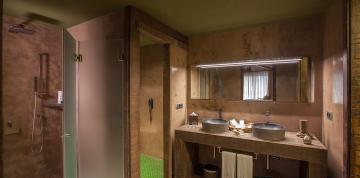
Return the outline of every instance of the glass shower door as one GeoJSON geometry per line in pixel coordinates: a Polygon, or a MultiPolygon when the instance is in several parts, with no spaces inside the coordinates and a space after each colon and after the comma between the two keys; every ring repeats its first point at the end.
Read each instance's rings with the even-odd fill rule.
{"type": "Polygon", "coordinates": [[[124,159],[123,122],[123,116],[124,90],[123,86],[124,80],[123,47],[124,43],[122,39],[115,39],[111,40],[98,40],[80,41],[79,46],[79,52],[82,56],[82,61],[78,63],[78,129],[77,134],[78,152],[79,178],[120,178],[124,177],[123,166],[124,159]]]}
{"type": "Polygon", "coordinates": [[[64,178],[120,178],[124,177],[124,153],[123,136],[124,138],[123,118],[124,88],[123,90],[124,76],[123,51],[124,42],[122,39],[106,40],[93,40],[76,42],[69,33],[64,32],[64,136],[64,178]],[[75,56],[78,52],[82,57],[82,60],[74,61],[75,56]]]}
{"type": "Polygon", "coordinates": [[[64,87],[64,101],[63,124],[63,149],[64,155],[63,160],[64,178],[77,178],[77,166],[76,143],[76,63],[74,60],[74,56],[76,53],[76,42],[70,34],[64,29],[63,36],[63,65],[64,87]]]}

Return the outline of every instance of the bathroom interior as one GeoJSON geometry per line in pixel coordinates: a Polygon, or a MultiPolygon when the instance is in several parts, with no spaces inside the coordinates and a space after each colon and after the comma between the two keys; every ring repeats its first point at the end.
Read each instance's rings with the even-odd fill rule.
{"type": "Polygon", "coordinates": [[[4,0],[2,4],[1,107],[1,132],[0,177],[7,178],[218,178],[339,178],[360,177],[360,143],[360,99],[359,95],[360,77],[360,0],[298,0],[290,2],[282,0],[268,2],[258,1],[177,1],[169,2],[162,0],[152,2],[136,1],[66,1],[4,0]]]}

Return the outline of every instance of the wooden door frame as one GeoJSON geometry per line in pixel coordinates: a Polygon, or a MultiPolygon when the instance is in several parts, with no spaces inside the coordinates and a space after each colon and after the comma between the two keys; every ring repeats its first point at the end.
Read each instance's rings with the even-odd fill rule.
{"type": "MultiPolygon", "coordinates": [[[[158,21],[147,14],[133,7],[129,6],[125,8],[125,29],[126,43],[125,56],[127,60],[125,62],[126,67],[125,71],[126,73],[125,78],[127,82],[125,85],[126,89],[126,96],[127,100],[125,104],[125,156],[125,178],[140,178],[140,151],[139,147],[140,139],[140,124],[139,120],[140,114],[139,106],[140,86],[140,42],[139,37],[141,33],[145,34],[160,43],[165,45],[168,49],[172,45],[178,46],[187,49],[188,43],[187,37],[186,37],[158,21]]],[[[171,131],[170,98],[170,52],[168,52],[168,58],[164,63],[164,91],[169,91],[164,93],[164,116],[163,114],[164,122],[164,178],[172,178],[172,156],[173,158],[171,131]]]]}
{"type": "MultiPolygon", "coordinates": [[[[0,45],[1,49],[0,56],[0,77],[1,75],[0,82],[0,113],[1,117],[0,122],[0,133],[2,137],[3,135],[3,121],[4,123],[3,110],[2,95],[3,89],[2,91],[3,85],[3,74],[2,70],[3,66],[3,58],[2,60],[3,52],[3,35],[1,30],[0,35],[1,41],[0,45]]],[[[3,155],[1,152],[0,157],[0,177],[4,176],[3,175],[3,164],[4,166],[3,159],[3,155]]],[[[0,0],[0,11],[2,15],[1,15],[0,19],[0,23],[3,24],[3,0],[0,0]]],[[[3,147],[3,136],[0,140],[0,148],[2,151],[3,147]]]]}
{"type": "Polygon", "coordinates": [[[351,43],[351,0],[343,0],[343,10],[344,8],[343,17],[344,39],[343,41],[346,52],[346,60],[344,61],[343,68],[344,75],[343,78],[344,81],[343,86],[343,99],[344,97],[343,106],[343,142],[344,148],[342,153],[344,158],[342,163],[344,168],[343,173],[343,177],[346,178],[351,176],[351,62],[352,58],[351,43]]]}

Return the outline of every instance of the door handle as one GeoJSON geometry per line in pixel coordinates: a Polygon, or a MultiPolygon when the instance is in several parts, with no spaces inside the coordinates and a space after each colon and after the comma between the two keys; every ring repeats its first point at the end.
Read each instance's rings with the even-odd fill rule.
{"type": "Polygon", "coordinates": [[[71,137],[71,134],[66,133],[66,135],[65,133],[62,137],[61,135],[62,138],[67,138],[71,137]]]}

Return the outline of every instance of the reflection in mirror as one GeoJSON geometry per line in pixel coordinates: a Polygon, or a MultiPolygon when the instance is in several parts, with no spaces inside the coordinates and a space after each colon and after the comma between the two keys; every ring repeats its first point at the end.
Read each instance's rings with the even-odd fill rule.
{"type": "Polygon", "coordinates": [[[300,102],[311,102],[311,95],[312,91],[311,87],[310,66],[308,58],[292,58],[288,59],[275,59],[243,61],[230,63],[208,64],[193,66],[191,69],[191,99],[218,99],[237,100],[260,101],[300,102]]]}
{"type": "Polygon", "coordinates": [[[273,74],[273,70],[271,66],[252,66],[250,67],[243,67],[244,71],[243,72],[243,100],[272,100],[273,96],[272,86],[273,74]]]}
{"type": "Polygon", "coordinates": [[[241,86],[241,76],[242,72],[241,68],[232,67],[230,68],[225,68],[203,69],[199,68],[198,73],[199,79],[198,94],[198,98],[205,99],[232,99],[241,100],[241,91],[242,93],[241,86]]]}
{"type": "Polygon", "coordinates": [[[299,101],[300,97],[300,80],[301,76],[299,74],[300,64],[296,63],[292,64],[280,64],[275,66],[275,73],[274,77],[276,81],[275,84],[275,91],[276,101],[289,102],[295,102],[299,101]]]}

